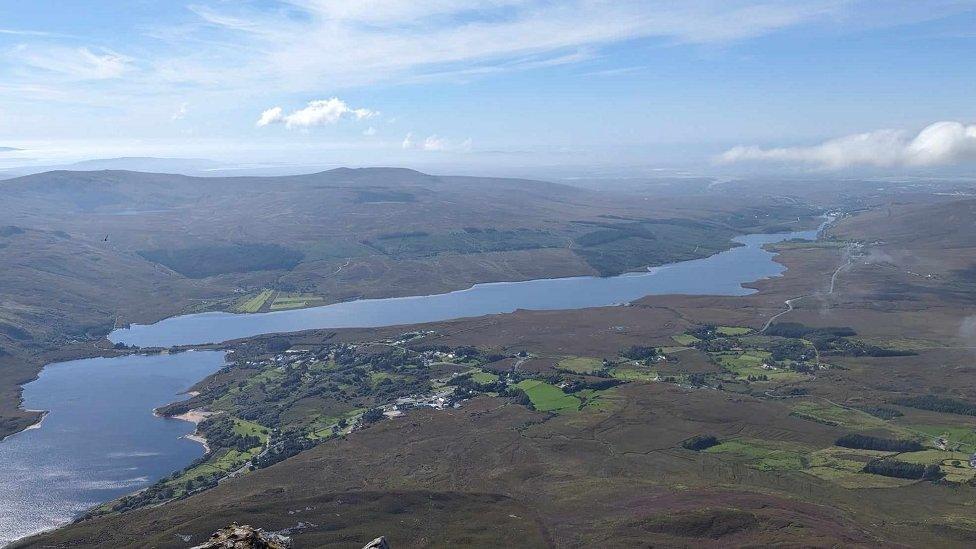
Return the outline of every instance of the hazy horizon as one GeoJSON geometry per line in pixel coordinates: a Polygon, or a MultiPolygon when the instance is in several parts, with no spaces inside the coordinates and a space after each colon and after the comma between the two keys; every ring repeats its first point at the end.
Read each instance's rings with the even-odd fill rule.
{"type": "Polygon", "coordinates": [[[405,166],[434,171],[470,170],[489,174],[566,167],[583,172],[623,166],[626,177],[639,176],[642,170],[671,169],[702,175],[769,173],[953,173],[976,160],[976,108],[971,100],[973,72],[962,70],[976,53],[971,29],[976,19],[975,2],[947,0],[926,3],[751,0],[684,3],[520,0],[418,3],[404,1],[345,3],[322,0],[157,2],[63,5],[44,0],[0,9],[0,171],[116,157],[206,158],[230,166],[405,166]]]}

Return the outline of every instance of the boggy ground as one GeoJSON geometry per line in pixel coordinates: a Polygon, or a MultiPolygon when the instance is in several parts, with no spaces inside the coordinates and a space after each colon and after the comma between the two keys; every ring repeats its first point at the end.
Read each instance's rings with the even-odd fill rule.
{"type": "MultiPolygon", "coordinates": [[[[433,343],[451,346],[470,345],[500,353],[529,352],[529,360],[498,360],[494,370],[525,369],[532,375],[552,374],[565,357],[615,358],[631,345],[679,346],[675,339],[704,324],[759,329],[792,298],[795,310],[777,319],[810,327],[851,327],[857,342],[916,354],[874,357],[833,354],[818,357],[831,367],[784,381],[737,381],[720,388],[711,377],[702,385],[637,380],[608,390],[601,403],[570,413],[542,413],[506,397],[479,396],[455,409],[414,411],[325,442],[277,464],[222,483],[210,490],[159,506],[88,520],[25,542],[19,546],[182,547],[185,534],[198,541],[231,521],[243,521],[272,530],[289,529],[298,547],[354,547],[383,534],[397,547],[441,546],[449,544],[540,547],[644,545],[651,546],[970,546],[976,538],[971,471],[964,459],[976,443],[976,422],[970,414],[905,406],[904,397],[932,396],[963,404],[976,402],[966,293],[955,289],[959,279],[920,278],[896,258],[909,257],[907,243],[887,242],[882,262],[869,234],[856,218],[841,223],[833,233],[868,243],[860,248],[801,246],[784,251],[779,259],[790,268],[785,276],[756,283],[758,294],[736,298],[671,296],[646,298],[630,306],[559,312],[526,312],[413,327],[305,333],[288,337],[291,344],[370,341],[414,330],[434,330],[433,343]],[[942,467],[944,478],[938,481],[895,478],[863,472],[864,464],[883,456],[942,467]],[[925,450],[896,453],[838,447],[837,438],[850,434],[919,441],[925,450]],[[700,451],[684,448],[684,442],[698,435],[714,435],[720,444],[700,451]],[[936,437],[946,437],[950,450],[935,450],[936,437]]],[[[701,348],[668,351],[682,358],[657,367],[661,373],[727,375],[701,348]]],[[[928,248],[927,253],[953,257],[951,237],[941,252],[928,248]]],[[[885,231],[877,221],[870,230],[885,231]]]]}

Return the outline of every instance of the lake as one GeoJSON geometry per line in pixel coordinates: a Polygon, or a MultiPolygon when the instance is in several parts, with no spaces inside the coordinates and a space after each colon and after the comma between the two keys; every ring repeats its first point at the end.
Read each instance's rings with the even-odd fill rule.
{"type": "Polygon", "coordinates": [[[435,295],[353,301],[311,308],[253,314],[238,314],[218,312],[178,316],[149,325],[135,325],[113,331],[108,337],[112,342],[145,347],[214,343],[262,334],[313,329],[373,327],[430,322],[511,312],[517,309],[544,310],[575,309],[619,304],[650,295],[673,294],[708,295],[744,295],[755,292],[742,284],[782,274],[785,268],[773,260],[774,254],[761,248],[764,244],[795,238],[816,239],[817,230],[788,233],[746,235],[735,239],[741,246],[701,259],[675,263],[650,269],[646,272],[629,273],[613,277],[579,277],[482,284],[463,290],[435,295]]]}
{"type": "Polygon", "coordinates": [[[153,408],[184,398],[181,393],[198,381],[222,367],[224,362],[222,352],[186,352],[181,354],[87,359],[48,365],[41,372],[38,379],[24,386],[24,408],[49,411],[40,425],[10,436],[0,444],[0,546],[24,536],[65,524],[87,509],[145,487],[203,455],[203,446],[182,437],[195,431],[194,425],[184,421],[153,416],[153,408]]]}
{"type": "MultiPolygon", "coordinates": [[[[182,438],[195,429],[190,423],[153,416],[153,408],[181,399],[180,392],[223,366],[223,352],[188,352],[179,354],[90,359],[47,365],[37,380],[24,386],[24,407],[50,411],[40,426],[17,434],[0,443],[0,545],[26,535],[65,524],[88,508],[137,490],[185,466],[203,454],[202,446],[182,438]]],[[[509,312],[519,309],[573,309],[620,304],[649,295],[672,294],[717,295],[744,295],[755,292],[742,284],[782,274],[784,267],[773,260],[775,254],[761,249],[764,244],[795,238],[816,239],[817,230],[736,237],[741,246],[703,259],[681,262],[609,278],[579,277],[476,285],[469,289],[437,295],[355,301],[307,309],[255,314],[207,313],[174,317],[149,325],[136,325],[111,332],[110,340],[143,347],[197,344],[216,342],[267,333],[326,328],[371,327],[428,322],[509,312]]]]}

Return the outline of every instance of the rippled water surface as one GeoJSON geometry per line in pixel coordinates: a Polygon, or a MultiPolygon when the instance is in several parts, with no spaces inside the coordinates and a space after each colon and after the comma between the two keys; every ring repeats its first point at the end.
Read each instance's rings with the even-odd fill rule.
{"type": "Polygon", "coordinates": [[[223,352],[188,352],[175,355],[87,359],[45,366],[38,379],[24,386],[24,408],[50,411],[39,426],[16,434],[0,443],[0,545],[30,534],[64,524],[88,508],[137,490],[186,465],[204,453],[200,444],[181,438],[195,429],[192,424],[183,421],[154,417],[153,408],[181,399],[180,393],[223,365],[223,352]]]}

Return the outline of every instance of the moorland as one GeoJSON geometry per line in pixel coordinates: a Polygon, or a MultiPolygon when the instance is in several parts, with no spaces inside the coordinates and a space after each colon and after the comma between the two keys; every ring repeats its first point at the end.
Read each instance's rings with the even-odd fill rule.
{"type": "MultiPolygon", "coordinates": [[[[101,339],[111,325],[207,308],[256,312],[365,296],[441,291],[485,280],[580,274],[608,274],[702,253],[697,240],[723,250],[730,235],[817,223],[825,210],[841,214],[819,241],[774,243],[786,275],[753,283],[758,293],[741,297],[653,296],[623,306],[567,311],[529,311],[413,326],[273,334],[221,344],[229,353],[226,367],[194,386],[195,396],[159,410],[164,415],[207,413],[199,428],[212,451],[146,490],[100,506],[74,525],[22,542],[20,546],[182,546],[236,520],[288,533],[299,547],[348,547],[385,535],[397,548],[439,545],[572,546],[624,545],[970,546],[976,536],[972,512],[976,442],[974,267],[976,200],[939,186],[908,185],[831,194],[823,186],[751,187],[751,200],[737,187],[660,199],[547,186],[532,201],[519,194],[533,182],[472,183],[472,195],[510,196],[511,223],[479,224],[477,200],[466,207],[448,182],[423,199],[413,183],[397,185],[383,172],[384,189],[366,194],[327,187],[347,200],[326,214],[365,250],[315,262],[300,227],[227,237],[191,216],[177,229],[178,216],[150,223],[173,232],[156,238],[137,229],[151,213],[117,216],[84,230],[80,212],[49,223],[22,218],[14,238],[37,232],[58,239],[61,231],[96,248],[123,227],[131,228],[92,265],[129,261],[148,272],[123,281],[110,302],[98,292],[68,319],[114,318],[71,337],[88,352],[123,353],[101,339]],[[452,203],[451,218],[422,214],[427,199],[452,203]],[[225,273],[192,270],[210,252],[225,273]],[[250,245],[265,250],[243,267],[235,258],[250,245]],[[396,212],[396,223],[374,221],[386,207],[396,212]],[[143,283],[158,289],[149,300],[143,283]]],[[[43,360],[64,342],[22,319],[25,314],[7,320],[21,338],[16,348],[43,360]]],[[[312,215],[296,205],[290,218],[268,197],[266,207],[246,211],[281,227],[312,215]]],[[[20,310],[43,311],[41,298],[20,310]]],[[[231,214],[209,209],[214,219],[231,214]]]]}
{"type": "Polygon", "coordinates": [[[38,421],[38,414],[19,410],[19,386],[33,378],[44,363],[112,351],[103,339],[114,327],[151,322],[177,314],[215,310],[245,313],[311,306],[355,299],[437,293],[469,287],[475,283],[582,275],[612,274],[673,261],[706,256],[734,245],[729,239],[736,234],[767,231],[798,223],[815,224],[817,209],[774,194],[758,201],[721,198],[654,200],[528,180],[433,176],[399,168],[341,169],[305,176],[210,178],[119,171],[51,172],[0,181],[5,209],[0,232],[0,438],[38,421]]]}

